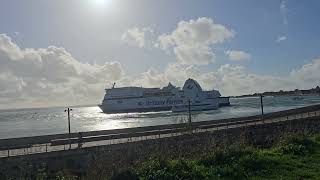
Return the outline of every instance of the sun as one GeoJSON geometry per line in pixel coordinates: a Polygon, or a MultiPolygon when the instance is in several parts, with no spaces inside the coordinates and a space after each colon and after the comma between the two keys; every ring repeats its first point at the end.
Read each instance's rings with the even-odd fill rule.
{"type": "Polygon", "coordinates": [[[105,6],[110,4],[111,2],[111,0],[89,0],[89,3],[90,1],[93,5],[98,6],[105,6]]]}

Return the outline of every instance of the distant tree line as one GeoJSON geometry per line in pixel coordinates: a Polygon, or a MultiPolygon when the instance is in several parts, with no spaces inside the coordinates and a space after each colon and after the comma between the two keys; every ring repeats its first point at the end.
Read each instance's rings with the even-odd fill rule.
{"type": "MultiPolygon", "coordinates": [[[[277,91],[273,91],[263,92],[262,95],[267,96],[293,96],[310,95],[320,95],[320,88],[319,86],[315,86],[317,87],[305,90],[301,90],[297,89],[290,91],[286,91],[282,90],[275,92],[277,91]]],[[[236,96],[231,96],[234,97],[248,97],[259,96],[262,94],[260,93],[253,93],[255,94],[251,94],[236,96]]]]}

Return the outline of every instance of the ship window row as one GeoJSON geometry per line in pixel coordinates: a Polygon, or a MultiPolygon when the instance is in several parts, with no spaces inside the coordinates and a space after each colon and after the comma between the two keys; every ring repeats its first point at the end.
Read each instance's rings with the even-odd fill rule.
{"type": "Polygon", "coordinates": [[[116,100],[125,99],[129,99],[142,98],[141,96],[132,96],[130,97],[109,97],[104,99],[109,100],[116,100]]]}
{"type": "Polygon", "coordinates": [[[148,92],[144,93],[144,96],[170,96],[174,95],[170,92],[148,92]]]}

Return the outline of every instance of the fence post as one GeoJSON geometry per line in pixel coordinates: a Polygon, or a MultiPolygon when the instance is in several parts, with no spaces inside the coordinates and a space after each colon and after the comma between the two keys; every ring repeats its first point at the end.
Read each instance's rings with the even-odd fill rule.
{"type": "Polygon", "coordinates": [[[191,118],[191,110],[190,105],[191,107],[191,102],[189,98],[188,103],[188,119],[189,125],[190,125],[192,121],[191,118]]]}
{"type": "Polygon", "coordinates": [[[10,151],[8,147],[8,157],[10,157],[10,151]]]}
{"type": "Polygon", "coordinates": [[[292,125],[292,121],[289,121],[289,131],[291,132],[292,127],[291,123],[292,125]]]}
{"type": "Polygon", "coordinates": [[[263,101],[263,94],[260,94],[260,99],[261,111],[262,119],[264,114],[263,101]]]}

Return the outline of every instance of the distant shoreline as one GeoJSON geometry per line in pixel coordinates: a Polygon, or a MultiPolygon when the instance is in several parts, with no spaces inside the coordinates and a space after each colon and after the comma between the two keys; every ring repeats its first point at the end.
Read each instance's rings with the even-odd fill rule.
{"type": "Polygon", "coordinates": [[[316,87],[311,89],[303,90],[296,89],[291,91],[285,91],[281,90],[276,92],[275,91],[259,93],[249,94],[237,96],[229,96],[232,98],[250,97],[256,97],[261,95],[266,96],[278,96],[276,97],[283,96],[320,96],[320,87],[318,86],[316,87]]]}
{"type": "MultiPolygon", "coordinates": [[[[269,94],[267,95],[261,94],[265,97],[292,97],[307,96],[320,96],[320,94],[311,94],[295,95],[288,94],[286,95],[269,95],[269,94]]],[[[250,95],[246,95],[234,96],[230,96],[230,98],[238,98],[253,97],[258,97],[261,95],[259,94],[254,94],[250,95]]]]}

